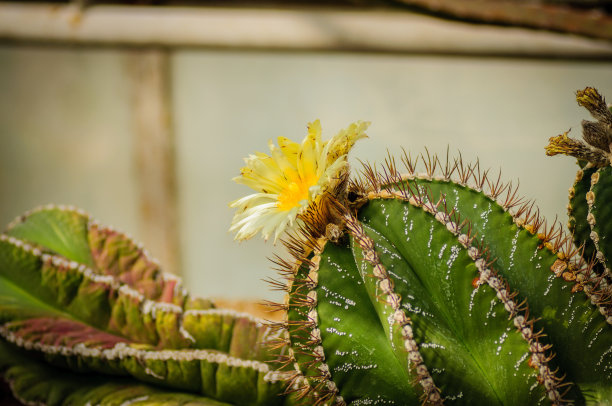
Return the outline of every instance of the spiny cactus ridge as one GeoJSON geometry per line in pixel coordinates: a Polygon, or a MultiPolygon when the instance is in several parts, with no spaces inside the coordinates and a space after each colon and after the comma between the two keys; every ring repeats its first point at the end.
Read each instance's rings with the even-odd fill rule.
{"type": "Polygon", "coordinates": [[[272,370],[267,362],[277,357],[266,344],[275,334],[268,323],[246,314],[216,308],[207,300],[189,298],[178,279],[160,271],[159,266],[142,247],[127,236],[111,228],[102,226],[81,211],[67,207],[47,206],[32,211],[14,221],[0,238],[0,335],[4,341],[1,349],[4,373],[16,395],[29,403],[55,404],[97,404],[106,399],[102,404],[117,404],[147,396],[159,397],[159,404],[182,404],[190,401],[213,405],[222,403],[260,405],[282,404],[283,383],[279,381],[279,373],[272,370]],[[67,379],[70,375],[65,368],[78,372],[97,373],[117,376],[98,389],[101,377],[84,377],[76,380],[92,390],[69,391],[74,385],[57,389],[51,384],[31,387],[26,383],[44,376],[53,377],[48,367],[39,366],[40,361],[23,363],[10,354],[16,350],[10,346],[41,355],[50,364],[61,368],[67,379]],[[161,399],[172,399],[170,394],[183,391],[194,394],[184,398],[178,397],[175,403],[163,403],[161,399]],[[169,389],[165,390],[136,383],[134,379],[169,389]],[[117,384],[126,390],[116,392],[117,384]]]}

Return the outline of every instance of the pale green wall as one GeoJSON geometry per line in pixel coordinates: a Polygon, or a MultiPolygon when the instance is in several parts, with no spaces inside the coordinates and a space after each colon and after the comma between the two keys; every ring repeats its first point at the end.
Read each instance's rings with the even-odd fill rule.
{"type": "MultiPolygon", "coordinates": [[[[250,191],[230,181],[242,165],[242,158],[254,150],[265,151],[267,140],[281,135],[301,140],[307,122],[320,117],[326,138],[357,119],[371,120],[370,139],[358,142],[352,159],[382,161],[388,148],[395,152],[402,146],[419,153],[426,144],[432,152],[462,151],[465,159],[480,158],[483,167],[502,168],[505,179],[521,181],[521,193],[536,200],[550,219],[557,215],[565,222],[566,193],[575,173],[571,159],[545,158],[543,148],[549,137],[573,127],[573,135],[579,137],[579,123],[588,114],[574,103],[573,91],[590,84],[612,97],[612,63],[545,61],[506,59],[396,56],[360,54],[175,51],[172,61],[173,98],[178,160],[180,226],[182,234],[184,278],[190,290],[197,294],[230,297],[279,298],[260,279],[274,274],[267,259],[275,250],[258,239],[237,245],[227,231],[232,215],[226,203],[250,191]]],[[[104,221],[139,236],[131,156],[128,87],[122,52],[118,51],[0,46],[0,223],[5,223],[24,209],[50,201],[75,203],[104,221]]]]}
{"type": "Polygon", "coordinates": [[[136,229],[135,185],[132,171],[128,83],[120,53],[107,50],[75,48],[53,48],[0,46],[0,223],[2,228],[11,219],[25,210],[42,204],[53,203],[78,205],[104,221],[126,229],[136,229]]]}

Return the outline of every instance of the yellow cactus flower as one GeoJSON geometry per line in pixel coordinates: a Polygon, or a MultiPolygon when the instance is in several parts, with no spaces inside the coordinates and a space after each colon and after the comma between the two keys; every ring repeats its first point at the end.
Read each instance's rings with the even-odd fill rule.
{"type": "Polygon", "coordinates": [[[270,155],[258,152],[244,159],[246,164],[241,170],[241,174],[232,180],[251,188],[257,192],[232,202],[229,206],[237,209],[231,224],[230,231],[236,231],[235,240],[246,240],[260,232],[266,241],[273,234],[275,243],[284,231],[298,224],[298,216],[306,211],[310,204],[318,201],[325,192],[332,189],[338,183],[340,174],[346,167],[348,153],[356,141],[367,136],[365,132],[370,122],[357,122],[342,130],[330,140],[323,142],[321,138],[321,126],[319,120],[308,124],[308,133],[300,145],[284,137],[278,137],[278,147],[269,141],[270,155]]]}

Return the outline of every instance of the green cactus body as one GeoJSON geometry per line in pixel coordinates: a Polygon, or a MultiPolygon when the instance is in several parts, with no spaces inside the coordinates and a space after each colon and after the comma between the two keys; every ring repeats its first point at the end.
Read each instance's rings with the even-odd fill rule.
{"type": "MultiPolygon", "coordinates": [[[[481,207],[466,213],[473,230],[486,242],[491,257],[495,258],[495,266],[498,271],[516,291],[518,301],[527,300],[531,314],[536,315],[539,320],[536,326],[543,328],[548,336],[545,341],[551,343],[556,352],[557,364],[565,366],[568,381],[587,383],[597,381],[601,378],[592,366],[601,360],[588,350],[590,357],[566,356],[585,344],[585,336],[574,333],[579,329],[584,332],[588,329],[591,338],[599,337],[599,333],[611,330],[605,324],[612,324],[612,312],[605,290],[601,285],[602,279],[592,271],[592,267],[576,256],[578,263],[567,261],[570,251],[577,252],[569,244],[570,236],[565,236],[560,228],[556,229],[555,224],[548,226],[540,220],[530,204],[518,205],[517,213],[523,213],[524,217],[513,216],[504,209],[516,204],[511,197],[512,189],[509,185],[501,206],[485,198],[481,207]],[[586,294],[576,295],[571,291],[582,291],[586,294]],[[480,215],[491,212],[487,217],[480,215]],[[565,317],[568,321],[560,322],[565,317]]],[[[462,195],[451,182],[444,187],[430,185],[449,197],[445,204],[464,216],[467,209],[474,209],[473,198],[478,192],[464,186],[459,186],[463,193],[470,193],[472,197],[462,195]],[[461,203],[461,198],[465,199],[467,203],[461,203]]],[[[599,353],[606,350],[606,340],[600,342],[599,353]]],[[[600,382],[609,382],[609,377],[600,382]]],[[[587,347],[592,348],[590,340],[587,347]]],[[[487,193],[491,197],[492,190],[487,193]]]]}
{"type": "Polygon", "coordinates": [[[4,235],[0,236],[0,336],[8,342],[31,352],[40,353],[52,364],[78,371],[133,377],[142,381],[202,395],[200,402],[208,398],[236,404],[262,405],[283,404],[281,395],[284,385],[266,362],[277,358],[277,353],[269,350],[267,342],[275,337],[270,324],[246,314],[214,308],[207,300],[190,300],[175,277],[163,274],[157,265],[140,246],[121,233],[93,222],[82,212],[70,208],[46,207],[29,213],[11,225],[4,235]]]}
{"type": "Polygon", "coordinates": [[[362,196],[362,206],[355,212],[346,207],[336,208],[343,216],[347,236],[334,243],[323,238],[309,241],[301,252],[292,245],[297,264],[289,283],[287,337],[293,351],[287,362],[293,362],[299,371],[293,379],[303,396],[312,396],[318,403],[359,404],[502,404],[560,404],[568,399],[578,404],[609,398],[612,379],[612,335],[609,303],[583,291],[596,292],[588,282],[576,283],[577,276],[591,271],[584,263],[559,250],[569,238],[543,225],[532,205],[521,204],[512,186],[489,181],[486,175],[477,175],[461,166],[447,167],[438,178],[431,172],[418,176],[410,163],[408,175],[401,177],[392,165],[379,174],[367,167],[369,186],[353,188],[353,194],[362,196]],[[456,183],[449,179],[455,170],[461,179],[456,183]],[[515,215],[510,214],[508,208],[517,207],[515,215]]]}
{"type": "Polygon", "coordinates": [[[583,246],[583,257],[590,259],[595,258],[596,249],[590,237],[591,229],[590,225],[586,220],[588,215],[589,209],[586,196],[591,187],[591,176],[598,170],[595,168],[580,168],[577,172],[574,185],[570,188],[568,210],[568,227],[573,236],[576,246],[583,246]]]}

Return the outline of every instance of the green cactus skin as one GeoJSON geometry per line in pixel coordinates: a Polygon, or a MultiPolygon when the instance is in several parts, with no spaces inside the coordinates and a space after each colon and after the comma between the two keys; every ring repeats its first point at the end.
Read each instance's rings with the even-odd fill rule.
{"type": "Polygon", "coordinates": [[[604,291],[603,295],[608,297],[612,295],[612,274],[608,258],[612,255],[612,245],[607,237],[610,231],[606,220],[610,215],[610,209],[605,202],[609,200],[609,185],[612,168],[608,167],[600,168],[587,167],[578,170],[575,183],[570,190],[568,209],[569,220],[568,225],[573,234],[575,244],[583,247],[583,256],[594,261],[593,271],[597,274],[603,276],[599,284],[600,290],[604,291]]]}
{"type": "Polygon", "coordinates": [[[595,257],[605,268],[603,272],[606,276],[611,277],[610,264],[610,258],[612,258],[612,241],[610,240],[611,230],[607,219],[612,218],[612,207],[609,203],[611,198],[612,184],[612,168],[610,166],[597,169],[590,177],[590,188],[586,195],[586,199],[588,206],[587,222],[590,226],[591,231],[589,236],[595,247],[596,252],[595,257]]]}
{"type": "Polygon", "coordinates": [[[77,374],[70,371],[56,368],[37,360],[15,347],[0,340],[0,368],[14,395],[22,404],[51,405],[84,405],[117,406],[127,404],[145,406],[229,406],[230,404],[191,394],[178,392],[148,385],[126,377],[112,378],[105,376],[85,374],[77,374]]]}
{"type": "Polygon", "coordinates": [[[84,213],[72,208],[49,206],[32,211],[14,222],[0,238],[0,336],[7,342],[30,352],[40,354],[51,364],[81,372],[93,372],[134,378],[161,386],[198,394],[232,404],[265,405],[283,404],[283,383],[279,381],[279,373],[272,370],[267,362],[277,358],[277,352],[271,352],[266,343],[276,336],[269,323],[246,314],[214,308],[210,301],[189,299],[177,278],[162,273],[157,264],[141,247],[128,237],[110,228],[101,226],[84,213]]]}
{"type": "Polygon", "coordinates": [[[595,168],[580,168],[577,172],[575,181],[573,185],[569,190],[568,217],[568,227],[573,236],[573,240],[577,246],[583,246],[583,257],[593,259],[596,253],[596,249],[590,237],[591,229],[590,225],[586,220],[588,213],[589,207],[586,199],[586,195],[589,191],[591,186],[591,175],[598,170],[595,168]]]}
{"type": "Polygon", "coordinates": [[[284,262],[288,294],[283,307],[288,310],[287,321],[279,325],[292,349],[285,362],[295,366],[292,389],[314,404],[485,404],[489,405],[576,404],[610,404],[612,389],[612,321],[609,298],[602,296],[597,284],[601,280],[571,246],[571,239],[555,224],[547,227],[532,204],[517,198],[517,189],[490,178],[475,165],[462,165],[460,158],[444,168],[438,177],[434,171],[436,158],[425,159],[427,174],[417,175],[414,163],[406,157],[408,175],[399,175],[391,158],[380,173],[366,166],[366,179],[351,186],[352,204],[333,203],[329,214],[317,207],[304,230],[286,242],[295,262],[284,262]],[[341,217],[345,235],[337,241],[328,234],[330,219],[336,225],[341,217]],[[457,173],[458,181],[450,180],[457,173]]]}

